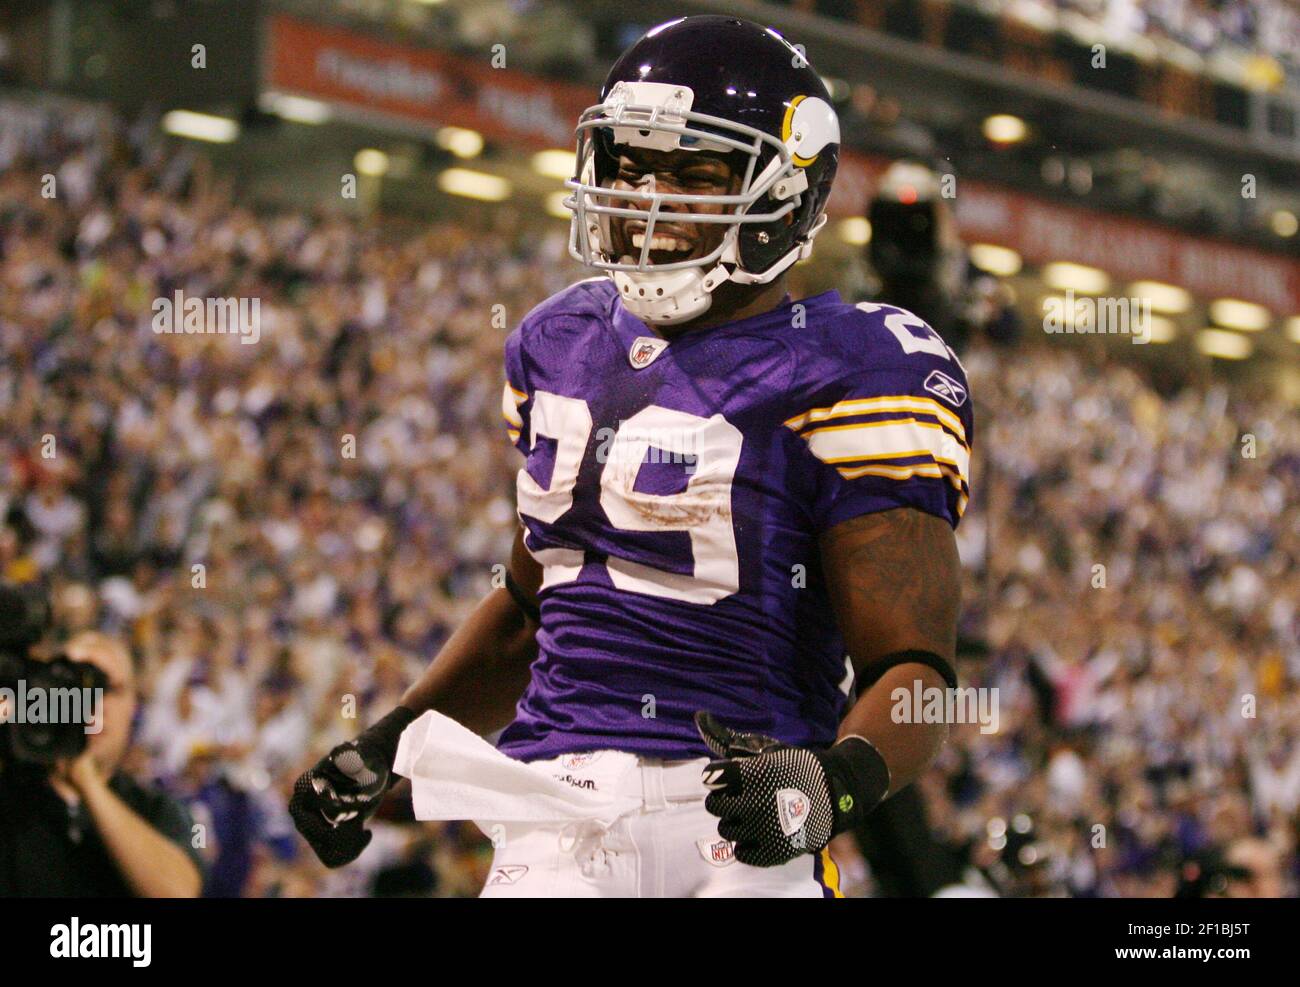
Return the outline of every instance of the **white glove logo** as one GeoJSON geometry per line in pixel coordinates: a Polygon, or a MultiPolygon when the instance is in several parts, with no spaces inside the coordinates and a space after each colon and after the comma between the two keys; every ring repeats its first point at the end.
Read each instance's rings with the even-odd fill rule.
{"type": "Polygon", "coordinates": [[[778,790],[776,795],[779,819],[782,831],[787,836],[791,836],[802,828],[807,820],[810,804],[808,797],[802,792],[796,789],[788,788],[778,790]]]}

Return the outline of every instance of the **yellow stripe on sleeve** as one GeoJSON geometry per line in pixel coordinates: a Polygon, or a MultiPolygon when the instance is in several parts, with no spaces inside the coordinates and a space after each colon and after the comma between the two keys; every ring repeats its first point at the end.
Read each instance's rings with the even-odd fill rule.
{"type": "Polygon", "coordinates": [[[951,430],[963,444],[967,443],[965,428],[958,416],[934,399],[915,395],[898,395],[872,398],[843,400],[829,407],[815,408],[787,420],[782,424],[798,432],[809,424],[846,416],[879,413],[914,413],[919,412],[933,415],[951,430]]]}
{"type": "MultiPolygon", "coordinates": [[[[955,471],[959,480],[964,483],[969,473],[970,453],[949,431],[934,423],[910,418],[856,424],[824,426],[802,433],[812,453],[823,462],[833,465],[852,462],[873,461],[929,456],[936,466],[946,464],[955,471]]],[[[909,468],[914,464],[895,464],[909,468]]]]}
{"type": "Polygon", "coordinates": [[[522,417],[518,410],[518,406],[527,400],[527,395],[513,388],[507,380],[504,387],[502,397],[502,413],[507,423],[517,429],[522,427],[522,417]]]}

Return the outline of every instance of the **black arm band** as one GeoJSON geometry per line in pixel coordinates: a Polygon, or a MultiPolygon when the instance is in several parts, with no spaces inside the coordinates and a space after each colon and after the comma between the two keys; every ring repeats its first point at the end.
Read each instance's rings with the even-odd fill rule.
{"type": "Polygon", "coordinates": [[[876,683],[890,669],[899,665],[914,663],[928,666],[940,674],[948,688],[954,689],[958,688],[958,680],[956,672],[951,663],[939,655],[926,650],[904,650],[887,655],[875,661],[858,676],[855,688],[858,696],[876,683]]]}
{"type": "Polygon", "coordinates": [[[536,603],[532,600],[528,596],[515,580],[508,570],[505,575],[505,587],[521,611],[535,623],[540,623],[540,610],[536,603]]]}
{"type": "Polygon", "coordinates": [[[891,777],[887,764],[875,746],[860,736],[853,735],[843,739],[822,754],[821,762],[826,774],[832,798],[835,820],[832,828],[835,834],[848,830],[859,824],[888,794],[891,783],[891,777]]]}

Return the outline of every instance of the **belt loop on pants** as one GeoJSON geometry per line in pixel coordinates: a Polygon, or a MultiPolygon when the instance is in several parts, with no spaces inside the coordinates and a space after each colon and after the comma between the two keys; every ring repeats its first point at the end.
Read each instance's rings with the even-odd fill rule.
{"type": "Polygon", "coordinates": [[[644,808],[648,811],[658,811],[668,808],[668,803],[664,792],[662,763],[656,760],[642,760],[639,766],[642,785],[642,795],[644,802],[644,808]]]}
{"type": "MultiPolygon", "coordinates": [[[[654,794],[668,804],[703,800],[707,793],[702,780],[702,768],[708,763],[706,757],[682,761],[665,761],[649,759],[642,760],[643,774],[651,765],[655,769],[654,794]]],[[[646,794],[648,808],[650,804],[649,797],[650,788],[643,782],[643,790],[646,794]]]]}

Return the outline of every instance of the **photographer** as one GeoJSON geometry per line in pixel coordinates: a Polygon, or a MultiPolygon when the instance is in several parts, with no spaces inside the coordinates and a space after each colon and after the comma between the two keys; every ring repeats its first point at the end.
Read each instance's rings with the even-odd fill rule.
{"type": "Polygon", "coordinates": [[[24,723],[7,722],[0,729],[11,734],[8,744],[0,745],[0,896],[95,897],[197,897],[202,885],[201,861],[191,844],[191,820],[185,808],[162,792],[145,788],[118,769],[128,749],[137,699],[134,672],[128,651],[120,641],[98,632],[84,632],[71,639],[63,653],[68,661],[98,670],[103,692],[89,738],[80,753],[45,764],[33,756],[14,751],[13,734],[24,729],[24,723]]]}
{"type": "MultiPolygon", "coordinates": [[[[865,210],[872,232],[865,253],[875,280],[869,299],[911,311],[931,326],[957,353],[963,353],[977,334],[997,343],[1012,343],[1018,334],[1018,322],[1001,285],[971,265],[956,229],[956,218],[943,193],[943,176],[927,164],[899,160],[886,171],[865,210]]],[[[855,830],[859,845],[869,864],[878,895],[888,897],[927,897],[957,882],[962,869],[955,853],[934,836],[919,786],[913,785],[890,797],[855,830]]]]}
{"type": "Polygon", "coordinates": [[[972,339],[980,336],[995,344],[1010,345],[1020,336],[1020,324],[1007,287],[972,264],[958,234],[952,206],[943,194],[945,176],[925,164],[900,160],[887,170],[865,211],[873,232],[865,255],[877,280],[870,299],[903,308],[921,317],[959,354],[964,353],[972,339]]]}

